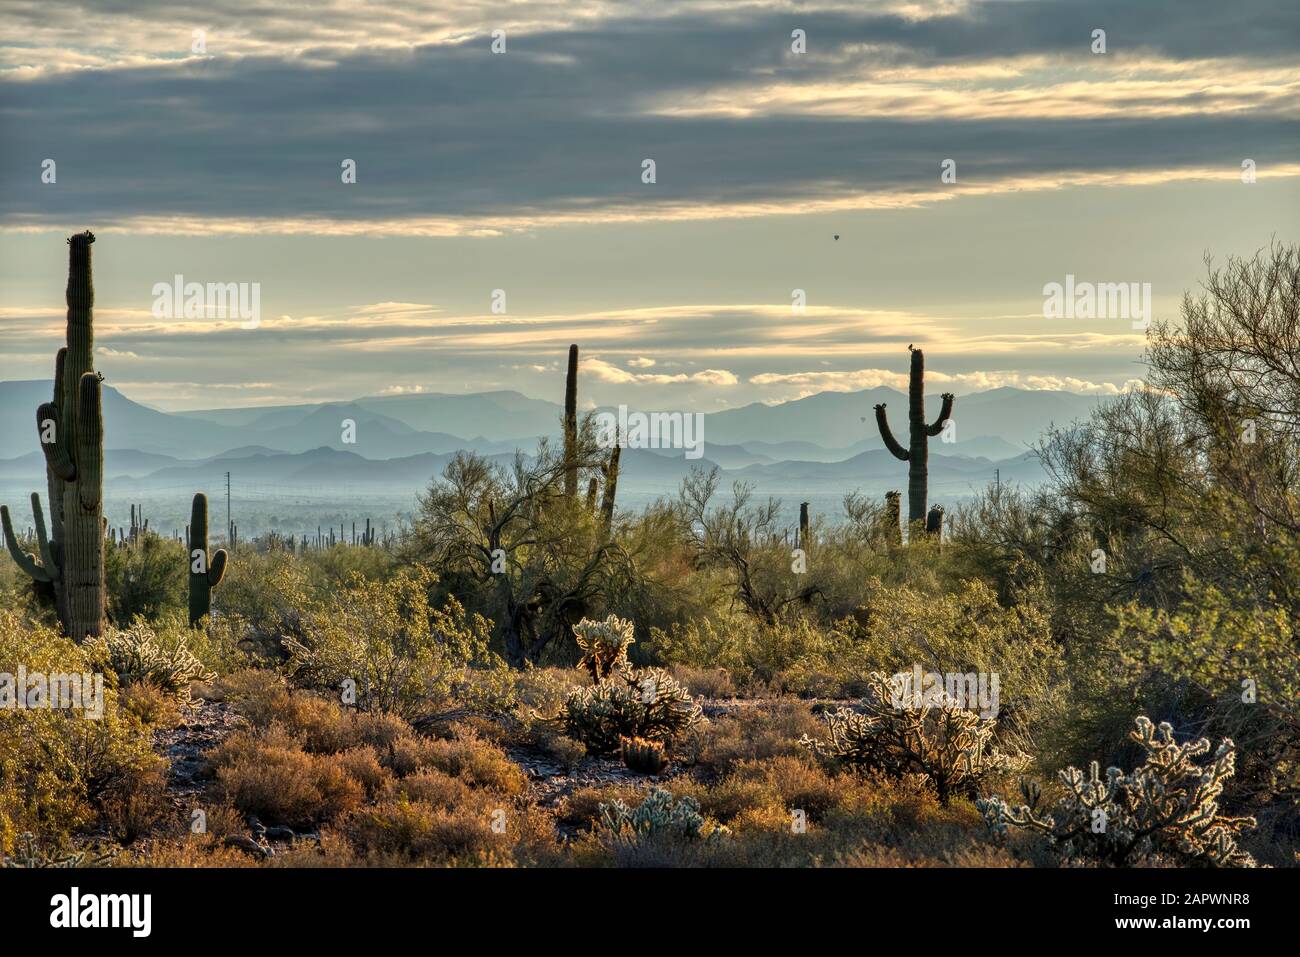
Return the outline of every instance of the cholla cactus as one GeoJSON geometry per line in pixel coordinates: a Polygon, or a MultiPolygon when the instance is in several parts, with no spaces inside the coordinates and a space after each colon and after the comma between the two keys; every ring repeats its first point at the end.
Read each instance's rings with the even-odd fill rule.
{"type": "Polygon", "coordinates": [[[618,752],[621,738],[632,737],[665,742],[702,722],[702,712],[687,690],[666,671],[659,668],[634,669],[627,667],[618,669],[608,678],[591,687],[576,689],[567,696],[559,716],[565,734],[584,743],[592,753],[611,754],[618,752]]]}
{"type": "Polygon", "coordinates": [[[938,688],[925,693],[904,693],[897,679],[875,671],[868,675],[868,696],[863,700],[861,712],[843,708],[825,716],[830,737],[827,742],[804,735],[799,743],[826,761],[860,770],[874,770],[896,777],[920,773],[932,783],[942,804],[955,795],[973,794],[981,780],[990,774],[1008,772],[1024,767],[1024,758],[1003,754],[993,744],[996,721],[969,710],[938,688]]]}
{"type": "Polygon", "coordinates": [[[3,857],[3,867],[14,869],[66,869],[103,866],[108,866],[118,854],[118,848],[73,851],[65,854],[43,849],[39,847],[33,834],[25,831],[18,839],[14,853],[3,857]]]}
{"type": "Polygon", "coordinates": [[[1048,815],[1037,813],[1041,790],[1032,784],[1021,787],[1026,803],[1014,808],[998,797],[983,798],[976,803],[997,840],[1005,840],[1010,825],[1047,835],[1063,861],[1086,861],[1127,867],[1143,863],[1199,863],[1222,867],[1255,867],[1255,860],[1236,845],[1236,835],[1255,826],[1255,818],[1220,816],[1218,801],[1226,782],[1235,772],[1235,747],[1231,739],[1224,739],[1206,766],[1195,762],[1210,752],[1210,742],[1204,738],[1181,746],[1174,740],[1172,725],[1163,721],[1157,730],[1146,716],[1139,716],[1130,738],[1146,751],[1145,762],[1128,775],[1113,766],[1102,779],[1097,761],[1092,763],[1088,775],[1071,766],[1059,774],[1068,792],[1048,815]]]}
{"type": "Polygon", "coordinates": [[[162,648],[152,630],[144,622],[136,621],[129,629],[121,630],[110,628],[103,636],[87,644],[93,653],[100,656],[106,667],[115,672],[122,687],[146,680],[164,691],[188,699],[190,681],[210,680],[216,677],[202,662],[191,653],[183,639],[170,651],[162,648]]]}
{"type": "Polygon", "coordinates": [[[628,665],[627,650],[635,640],[633,636],[634,627],[632,622],[610,615],[603,622],[584,618],[573,629],[578,647],[584,654],[578,665],[590,673],[595,681],[599,682],[610,676],[616,670],[628,665]]]}
{"type": "Polygon", "coordinates": [[[721,826],[706,831],[706,821],[700,813],[698,802],[687,796],[677,799],[667,790],[654,788],[634,811],[620,799],[600,805],[601,823],[614,839],[623,843],[635,843],[642,840],[664,837],[688,841],[713,839],[727,832],[721,826]]]}
{"type": "Polygon", "coordinates": [[[625,766],[635,772],[648,775],[657,776],[665,770],[669,762],[662,742],[635,737],[621,737],[620,742],[620,753],[625,766]]]}

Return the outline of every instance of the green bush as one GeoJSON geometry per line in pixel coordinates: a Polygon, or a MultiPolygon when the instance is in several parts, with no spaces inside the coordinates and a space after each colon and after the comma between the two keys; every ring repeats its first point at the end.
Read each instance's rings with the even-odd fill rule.
{"type": "MultiPolygon", "coordinates": [[[[38,835],[45,849],[63,847],[72,834],[97,821],[106,802],[151,782],[163,761],[151,751],[151,729],[119,706],[118,693],[110,681],[103,682],[103,715],[95,719],[79,710],[62,708],[0,708],[0,854],[13,852],[17,836],[27,831],[38,835]]],[[[87,674],[97,672],[98,665],[89,649],[59,635],[54,628],[28,623],[11,612],[0,610],[0,673],[17,675],[21,666],[29,674],[87,674]]]]}
{"type": "Polygon", "coordinates": [[[119,624],[131,622],[138,618],[153,621],[170,614],[183,614],[186,609],[185,601],[188,566],[186,547],[182,543],[162,538],[151,532],[144,532],[131,545],[105,547],[105,572],[110,620],[119,624]]]}
{"type": "Polygon", "coordinates": [[[437,580],[431,572],[418,570],[401,572],[384,582],[353,576],[326,601],[308,603],[301,619],[301,638],[285,637],[284,646],[290,656],[286,671],[296,684],[334,695],[353,691],[358,710],[386,712],[410,719],[434,714],[465,693],[477,698],[479,706],[493,705],[506,707],[512,685],[510,681],[491,682],[491,673],[504,674],[506,665],[488,649],[492,626],[478,615],[469,616],[453,597],[440,608],[431,607],[428,594],[437,580]]]}

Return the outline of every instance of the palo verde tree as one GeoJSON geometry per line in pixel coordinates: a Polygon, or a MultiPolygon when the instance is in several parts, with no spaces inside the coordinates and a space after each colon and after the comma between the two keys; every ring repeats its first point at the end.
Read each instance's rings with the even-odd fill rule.
{"type": "Polygon", "coordinates": [[[790,546],[779,526],[780,500],[751,503],[753,488],[741,482],[733,485],[731,500],[711,505],[719,483],[719,470],[695,469],[682,481],[677,502],[682,537],[692,552],[697,568],[720,570],[727,576],[735,600],[764,624],[774,624],[789,608],[808,605],[822,592],[818,586],[807,582],[807,576],[792,574],[790,546]]]}
{"type": "Polygon", "coordinates": [[[473,453],[458,453],[421,499],[412,538],[415,560],[432,564],[464,599],[476,592],[475,605],[496,622],[506,659],[515,666],[540,661],[548,649],[572,637],[572,625],[616,599],[627,587],[632,571],[628,555],[580,500],[567,496],[565,480],[572,463],[581,471],[594,472],[605,467],[589,427],[580,429],[572,455],[557,454],[544,439],[533,457],[517,453],[512,467],[502,468],[473,453]]]}

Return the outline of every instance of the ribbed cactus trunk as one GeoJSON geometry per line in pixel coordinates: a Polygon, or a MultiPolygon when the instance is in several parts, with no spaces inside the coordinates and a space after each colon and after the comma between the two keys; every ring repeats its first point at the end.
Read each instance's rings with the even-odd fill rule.
{"type": "Polygon", "coordinates": [[[189,586],[189,619],[191,627],[196,626],[211,611],[211,589],[219,585],[224,576],[228,560],[227,552],[222,548],[211,554],[208,547],[208,503],[205,493],[195,493],[192,504],[191,522],[189,528],[189,557],[190,563],[189,586]]]}
{"type": "Polygon", "coordinates": [[[807,501],[800,504],[798,547],[806,548],[808,544],[809,533],[810,529],[809,504],[807,501]]]}
{"type": "Polygon", "coordinates": [[[36,581],[52,585],[58,617],[65,634],[78,641],[103,634],[105,607],[103,488],[103,431],[100,378],[93,368],[93,289],[91,247],[96,238],[89,231],[69,237],[69,275],[66,293],[67,310],[66,345],[56,356],[54,398],[37,409],[37,428],[46,462],[51,524],[47,530],[38,494],[33,494],[32,503],[39,555],[25,554],[19,549],[7,508],[0,506],[0,518],[8,547],[16,563],[36,581]]]}
{"type": "Polygon", "coordinates": [[[564,468],[564,485],[565,495],[572,499],[576,496],[578,485],[577,424],[577,378],[579,353],[577,344],[572,344],[569,349],[566,382],[563,426],[564,432],[563,440],[564,468]]]}
{"type": "Polygon", "coordinates": [[[601,506],[601,525],[607,538],[612,528],[619,472],[621,447],[616,444],[611,450],[607,464],[604,469],[604,490],[601,506]]]}
{"type": "Polygon", "coordinates": [[[926,426],[924,407],[924,359],[922,350],[913,348],[911,352],[911,362],[909,386],[909,447],[905,448],[896,440],[889,426],[884,402],[875,406],[876,419],[881,436],[886,446],[895,457],[909,463],[908,506],[910,527],[913,523],[924,522],[927,514],[928,474],[928,438],[939,434],[951,415],[954,398],[950,393],[943,394],[943,402],[938,419],[932,425],[926,426]]]}

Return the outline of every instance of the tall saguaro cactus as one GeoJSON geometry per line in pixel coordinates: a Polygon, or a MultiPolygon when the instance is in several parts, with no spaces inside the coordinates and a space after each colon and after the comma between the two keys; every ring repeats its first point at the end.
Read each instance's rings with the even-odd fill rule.
{"type": "Polygon", "coordinates": [[[228,555],[225,549],[219,549],[214,553],[210,553],[208,547],[208,504],[206,495],[201,492],[195,494],[192,504],[191,522],[189,528],[189,620],[192,627],[211,612],[211,589],[220,584],[226,571],[228,555]]]}
{"type": "Polygon", "coordinates": [[[928,471],[928,438],[939,434],[952,412],[954,397],[952,393],[944,393],[942,405],[938,418],[933,424],[926,425],[924,407],[924,359],[922,350],[909,346],[911,357],[909,392],[909,421],[910,439],[909,448],[904,448],[895,438],[888,423],[885,403],[877,404],[874,408],[880,434],[889,451],[898,459],[909,462],[908,506],[910,527],[913,522],[925,522],[927,515],[928,471]]]}
{"type": "Polygon", "coordinates": [[[67,311],[66,346],[57,351],[53,399],[37,409],[37,426],[45,458],[51,522],[47,531],[38,493],[32,493],[32,504],[39,556],[24,553],[18,546],[8,508],[0,505],[0,516],[7,545],[17,565],[36,581],[53,587],[59,621],[66,635],[78,641],[101,635],[104,627],[105,603],[103,489],[103,430],[100,377],[93,367],[93,291],[91,249],[96,237],[88,231],[69,237],[69,275],[66,293],[67,311]]]}

